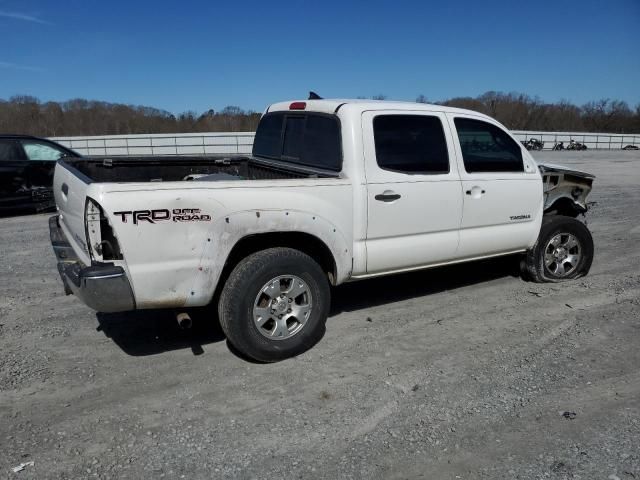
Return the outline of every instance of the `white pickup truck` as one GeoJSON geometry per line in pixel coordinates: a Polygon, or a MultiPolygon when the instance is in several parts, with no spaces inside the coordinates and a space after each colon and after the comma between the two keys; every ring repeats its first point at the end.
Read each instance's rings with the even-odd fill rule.
{"type": "Polygon", "coordinates": [[[330,286],[366,278],[521,252],[523,272],[532,281],[560,281],[586,275],[593,260],[593,243],[589,230],[576,218],[587,210],[586,198],[595,177],[560,167],[538,166],[526,149],[498,122],[479,113],[436,105],[356,100],[309,100],[278,103],[269,107],[259,123],[251,156],[230,158],[62,159],[55,168],[54,193],[59,213],[50,220],[51,238],[66,293],[73,293],[94,310],[108,312],[138,309],[170,308],[183,315],[189,307],[217,304],[219,321],[230,342],[245,355],[261,361],[274,361],[298,354],[314,345],[323,335],[330,304],[330,286]]]}

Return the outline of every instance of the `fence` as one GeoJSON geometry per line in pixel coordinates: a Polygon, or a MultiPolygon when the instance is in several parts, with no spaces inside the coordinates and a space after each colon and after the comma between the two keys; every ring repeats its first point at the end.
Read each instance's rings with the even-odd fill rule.
{"type": "MultiPolygon", "coordinates": [[[[58,137],[52,139],[84,155],[90,156],[151,155],[193,155],[246,154],[251,153],[254,136],[254,132],[227,132],[221,133],[160,134],[95,136],[81,137],[58,137]]],[[[552,132],[512,131],[515,137],[523,141],[533,138],[543,141],[545,149],[551,149],[556,142],[564,142],[565,146],[571,139],[584,144],[590,149],[620,149],[627,145],[640,145],[640,135],[573,132],[552,132]]]]}
{"type": "Polygon", "coordinates": [[[597,133],[573,132],[545,132],[523,131],[511,131],[518,140],[525,141],[532,138],[542,141],[544,144],[544,149],[550,149],[558,142],[564,142],[565,148],[571,139],[584,144],[590,149],[608,149],[618,150],[627,145],[636,145],[640,147],[640,134],[619,134],[597,133]]]}
{"type": "Polygon", "coordinates": [[[253,132],[227,132],[221,133],[158,134],[128,135],[91,136],[83,137],[55,137],[51,139],[74,150],[83,155],[92,156],[118,156],[129,155],[133,156],[156,155],[194,155],[245,154],[251,153],[254,136],[253,132]]]}

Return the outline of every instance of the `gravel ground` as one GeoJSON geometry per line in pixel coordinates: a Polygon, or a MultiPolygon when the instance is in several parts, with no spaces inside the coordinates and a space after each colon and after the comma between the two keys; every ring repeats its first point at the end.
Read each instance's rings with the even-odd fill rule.
{"type": "Polygon", "coordinates": [[[321,478],[640,479],[640,156],[639,152],[537,152],[537,158],[594,172],[598,177],[590,200],[597,202],[588,216],[597,249],[591,275],[571,283],[537,285],[520,280],[514,257],[349,284],[335,289],[333,307],[324,340],[307,354],[274,365],[253,364],[233,355],[208,310],[194,312],[194,329],[181,332],[168,312],[97,315],[72,297],[63,295],[48,237],[46,215],[0,218],[0,478],[321,478]],[[20,474],[10,468],[32,461],[20,474]]]}

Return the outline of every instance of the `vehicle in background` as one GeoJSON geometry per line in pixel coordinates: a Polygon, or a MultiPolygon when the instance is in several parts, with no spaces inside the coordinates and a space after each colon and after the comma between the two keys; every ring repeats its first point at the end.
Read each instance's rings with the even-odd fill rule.
{"type": "Polygon", "coordinates": [[[566,148],[568,150],[587,150],[587,146],[586,145],[571,139],[569,143],[566,148]]]}
{"type": "Polygon", "coordinates": [[[53,176],[57,160],[64,157],[80,157],[77,153],[55,142],[37,137],[22,135],[5,135],[0,135],[0,211],[29,209],[27,210],[43,211],[52,209],[56,206],[52,191],[53,176]]]}
{"type": "Polygon", "coordinates": [[[630,144],[623,147],[622,146],[622,150],[639,150],[640,148],[636,145],[632,145],[630,144]]]}
{"type": "Polygon", "coordinates": [[[528,150],[536,150],[538,151],[543,149],[544,144],[545,143],[535,138],[531,138],[526,141],[522,141],[523,146],[528,150]]]}
{"type": "Polygon", "coordinates": [[[564,143],[562,142],[556,142],[553,147],[552,150],[555,151],[563,150],[564,148],[564,143]]]}

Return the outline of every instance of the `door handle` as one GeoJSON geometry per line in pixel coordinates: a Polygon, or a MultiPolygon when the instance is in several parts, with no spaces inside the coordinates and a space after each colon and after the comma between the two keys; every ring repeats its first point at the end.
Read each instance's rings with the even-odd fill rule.
{"type": "Polygon", "coordinates": [[[396,193],[392,191],[386,191],[381,194],[375,195],[375,199],[379,201],[388,202],[392,202],[402,197],[400,196],[402,195],[396,193]]]}
{"type": "Polygon", "coordinates": [[[483,189],[480,189],[480,187],[475,186],[471,189],[465,191],[466,195],[475,195],[477,196],[485,194],[487,192],[483,189]]]}
{"type": "Polygon", "coordinates": [[[68,195],[68,188],[69,188],[67,184],[65,183],[63,183],[61,187],[61,190],[62,192],[65,196],[68,195]]]}

